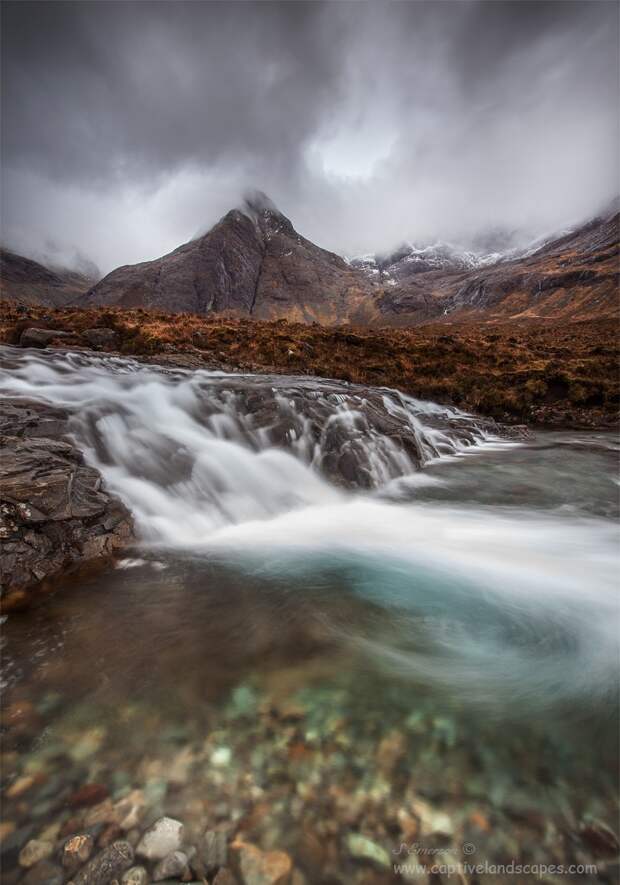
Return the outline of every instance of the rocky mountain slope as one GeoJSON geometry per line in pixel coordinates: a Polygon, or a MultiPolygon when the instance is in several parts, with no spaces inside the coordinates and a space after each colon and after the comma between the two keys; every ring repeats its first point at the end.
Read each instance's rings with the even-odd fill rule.
{"type": "Polygon", "coordinates": [[[393,325],[408,325],[431,321],[501,321],[539,318],[576,320],[616,316],[618,306],[620,217],[617,213],[591,222],[520,256],[503,258],[493,263],[464,270],[443,268],[421,271],[405,256],[389,269],[395,284],[384,287],[378,304],[383,314],[393,325]]]}
{"type": "Polygon", "coordinates": [[[0,247],[0,296],[22,304],[40,304],[50,306],[60,306],[68,303],[87,291],[96,281],[94,277],[85,273],[67,268],[51,268],[31,259],[12,252],[0,247]]]}
{"type": "Polygon", "coordinates": [[[374,287],[364,274],[348,266],[342,258],[315,245],[297,233],[290,221],[262,196],[245,202],[243,209],[230,211],[206,234],[153,261],[119,268],[108,275],[83,296],[78,302],[84,306],[116,305],[130,307],[140,306],[173,312],[209,313],[231,311],[264,319],[284,317],[297,321],[333,324],[379,320],[379,312],[373,302],[374,287]]]}
{"type": "Polygon", "coordinates": [[[569,233],[522,251],[467,253],[441,243],[421,249],[408,245],[385,257],[369,256],[347,261],[305,239],[263,194],[259,194],[225,215],[211,230],[159,259],[118,268],[85,291],[89,283],[80,274],[58,273],[12,253],[2,253],[2,295],[14,301],[59,306],[70,302],[83,307],[114,306],[127,308],[140,307],[173,313],[229,313],[256,318],[333,325],[409,326],[429,322],[498,322],[533,319],[572,320],[615,317],[617,309],[619,236],[619,214],[611,212],[569,233]]]}

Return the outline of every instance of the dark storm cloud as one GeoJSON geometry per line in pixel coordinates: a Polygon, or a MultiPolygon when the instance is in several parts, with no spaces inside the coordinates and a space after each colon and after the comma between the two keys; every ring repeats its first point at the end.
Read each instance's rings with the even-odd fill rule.
{"type": "Polygon", "coordinates": [[[6,80],[4,115],[5,162],[31,165],[53,176],[68,178],[149,175],[189,162],[210,162],[248,157],[255,151],[268,155],[275,164],[294,154],[316,124],[319,113],[337,88],[339,27],[332,15],[328,24],[323,7],[305,4],[185,3],[44,3],[7,4],[5,15],[4,73],[6,80]]]}
{"type": "Polygon", "coordinates": [[[587,214],[618,189],[617,147],[618,8],[615,2],[349,3],[57,2],[4,2],[2,124],[5,238],[30,251],[76,247],[104,266],[156,256],[212,223],[251,185],[267,191],[305,234],[339,251],[387,247],[403,237],[467,237],[496,225],[539,233],[587,214]]]}

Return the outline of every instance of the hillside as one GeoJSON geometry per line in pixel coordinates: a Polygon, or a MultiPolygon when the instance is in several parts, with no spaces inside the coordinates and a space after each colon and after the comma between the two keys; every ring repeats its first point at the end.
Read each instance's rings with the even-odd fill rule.
{"type": "Polygon", "coordinates": [[[68,268],[52,269],[38,262],[0,247],[0,297],[22,304],[39,304],[51,306],[60,306],[70,302],[93,286],[94,278],[85,274],[68,268]]]}
{"type": "Polygon", "coordinates": [[[419,265],[404,256],[391,267],[392,285],[384,287],[379,306],[385,318],[394,325],[410,325],[428,321],[493,322],[538,318],[576,320],[617,316],[619,275],[619,214],[596,219],[568,234],[547,243],[533,253],[497,261],[485,267],[476,267],[465,270],[442,270],[419,271],[419,265]]]}

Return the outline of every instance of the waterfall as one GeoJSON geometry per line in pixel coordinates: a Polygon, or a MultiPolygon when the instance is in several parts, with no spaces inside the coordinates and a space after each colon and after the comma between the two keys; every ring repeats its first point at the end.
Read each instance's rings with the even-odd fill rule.
{"type": "Polygon", "coordinates": [[[422,466],[438,458],[453,457],[493,440],[492,426],[456,409],[423,402],[388,389],[368,389],[333,381],[307,378],[226,374],[203,371],[169,370],[143,365],[134,360],[76,353],[39,353],[5,348],[0,388],[6,394],[42,399],[69,410],[71,433],[89,461],[130,507],[145,538],[176,544],[199,542],[223,526],[271,517],[306,507],[344,500],[348,489],[378,490],[395,480],[415,474],[422,466]]]}

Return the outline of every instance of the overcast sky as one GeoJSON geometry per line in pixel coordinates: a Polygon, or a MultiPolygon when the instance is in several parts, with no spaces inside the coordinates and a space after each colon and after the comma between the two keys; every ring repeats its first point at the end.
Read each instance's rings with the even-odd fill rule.
{"type": "Polygon", "coordinates": [[[619,191],[618,6],[615,2],[327,2],[5,2],[2,15],[2,114],[3,242],[28,255],[84,253],[106,272],[120,264],[157,257],[209,227],[251,187],[265,191],[303,234],[331,250],[348,254],[387,249],[407,238],[422,241],[437,237],[464,243],[496,226],[534,236],[592,214],[619,191]]]}

